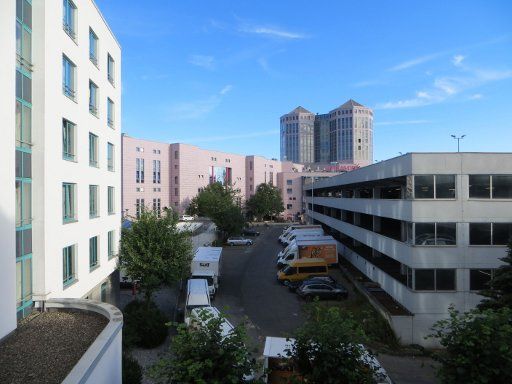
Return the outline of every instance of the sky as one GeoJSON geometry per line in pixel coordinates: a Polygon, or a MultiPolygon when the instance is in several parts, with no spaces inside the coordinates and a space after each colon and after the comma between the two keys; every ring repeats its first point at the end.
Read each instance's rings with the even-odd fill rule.
{"type": "Polygon", "coordinates": [[[461,142],[461,151],[512,151],[512,0],[397,1],[301,1],[234,1],[215,0],[175,1],[95,0],[122,47],[122,130],[130,136],[166,142],[183,142],[209,149],[279,158],[279,117],[300,105],[315,113],[326,113],[351,99],[374,109],[374,160],[382,160],[408,152],[456,151],[457,143],[450,135],[467,135],[461,142]]]}

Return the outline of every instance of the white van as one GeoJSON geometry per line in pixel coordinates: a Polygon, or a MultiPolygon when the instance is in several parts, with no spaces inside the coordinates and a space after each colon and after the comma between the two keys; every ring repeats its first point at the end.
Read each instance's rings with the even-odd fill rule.
{"type": "Polygon", "coordinates": [[[279,237],[279,241],[282,242],[287,235],[292,231],[298,229],[309,229],[322,228],[321,225],[291,225],[287,227],[279,237]]]}
{"type": "Polygon", "coordinates": [[[282,242],[285,246],[286,245],[290,244],[296,237],[301,236],[309,235],[318,236],[323,236],[324,232],[322,228],[309,228],[307,229],[297,229],[290,232],[288,234],[283,240],[282,242]]]}
{"type": "Polygon", "coordinates": [[[213,299],[219,286],[220,272],[222,251],[223,247],[198,247],[191,263],[191,279],[205,279],[208,281],[210,297],[213,299]]]}
{"type": "Polygon", "coordinates": [[[185,322],[188,326],[190,319],[191,313],[193,309],[198,308],[210,307],[211,305],[209,292],[208,283],[206,279],[189,279],[187,283],[186,301],[185,310],[185,322]]]}

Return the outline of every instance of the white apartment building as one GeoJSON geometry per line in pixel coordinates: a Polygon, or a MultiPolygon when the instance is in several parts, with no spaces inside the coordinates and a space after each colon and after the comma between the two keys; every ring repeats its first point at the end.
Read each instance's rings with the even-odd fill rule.
{"type": "Polygon", "coordinates": [[[1,189],[0,216],[1,235],[0,278],[3,298],[0,302],[0,339],[17,325],[15,320],[25,317],[39,301],[57,298],[90,298],[113,302],[117,288],[117,246],[120,234],[121,202],[121,48],[93,0],[44,1],[40,0],[9,0],[0,2],[0,39],[4,60],[0,70],[0,111],[4,125],[1,155],[3,161],[0,175],[3,186],[16,185],[15,190],[6,187],[1,189]]]}
{"type": "Polygon", "coordinates": [[[341,255],[414,315],[407,318],[391,318],[391,325],[404,344],[413,343],[429,346],[435,342],[424,339],[434,322],[447,316],[449,304],[463,312],[475,307],[482,298],[478,293],[492,277],[494,270],[502,264],[499,259],[506,255],[506,245],[512,237],[512,153],[410,153],[386,161],[326,179],[304,187],[309,217],[319,223],[339,241],[341,255]]]}

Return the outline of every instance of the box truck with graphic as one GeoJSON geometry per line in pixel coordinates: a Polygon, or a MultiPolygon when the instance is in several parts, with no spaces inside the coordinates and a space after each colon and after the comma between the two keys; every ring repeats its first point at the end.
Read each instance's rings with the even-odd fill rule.
{"type": "Polygon", "coordinates": [[[219,287],[219,283],[221,271],[221,265],[222,247],[198,247],[191,263],[191,279],[203,279],[207,280],[208,284],[209,293],[211,297],[214,297],[219,287]]]}
{"type": "Polygon", "coordinates": [[[289,264],[293,261],[299,259],[315,258],[324,259],[328,265],[338,264],[337,241],[331,236],[322,240],[308,239],[299,239],[294,242],[296,244],[288,248],[288,251],[278,259],[277,264],[278,268],[280,269],[289,264]]]}

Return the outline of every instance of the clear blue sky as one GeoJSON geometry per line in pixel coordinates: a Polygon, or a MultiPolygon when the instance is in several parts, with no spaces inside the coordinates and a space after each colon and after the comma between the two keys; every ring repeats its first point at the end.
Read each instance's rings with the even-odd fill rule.
{"type": "Polygon", "coordinates": [[[425,151],[453,151],[457,145],[449,134],[468,135],[460,145],[464,151],[512,151],[512,1],[297,1],[148,1],[96,0],[123,48],[123,131],[132,136],[168,142],[185,142],[207,148],[240,153],[279,157],[279,117],[301,104],[312,112],[325,113],[351,98],[375,110],[375,159],[380,160],[395,156],[400,152],[425,151]]]}

